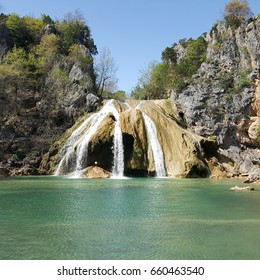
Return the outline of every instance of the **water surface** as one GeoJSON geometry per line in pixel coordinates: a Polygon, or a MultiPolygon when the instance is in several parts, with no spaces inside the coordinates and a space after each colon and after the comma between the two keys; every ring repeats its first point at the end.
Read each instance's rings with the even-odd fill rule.
{"type": "Polygon", "coordinates": [[[229,191],[230,187],[237,185],[243,186],[241,181],[228,180],[190,179],[130,179],[122,180],[108,179],[104,180],[84,179],[70,179],[62,177],[23,177],[0,180],[0,259],[260,259],[260,186],[255,186],[256,192],[235,192],[229,191]]]}

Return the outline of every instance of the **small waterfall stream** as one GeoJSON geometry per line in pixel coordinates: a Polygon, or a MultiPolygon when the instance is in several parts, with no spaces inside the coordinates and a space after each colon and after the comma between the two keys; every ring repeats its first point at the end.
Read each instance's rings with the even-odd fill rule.
{"type": "Polygon", "coordinates": [[[154,123],[151,119],[151,118],[147,116],[143,111],[142,113],[143,117],[147,133],[148,139],[151,145],[152,150],[154,159],[156,174],[157,177],[166,177],[166,173],[164,161],[164,157],[162,149],[159,141],[157,135],[157,131],[154,123]]]}
{"type": "Polygon", "coordinates": [[[123,177],[124,175],[124,154],[123,141],[122,132],[120,127],[120,123],[119,119],[116,119],[114,137],[114,157],[112,173],[113,173],[113,177],[123,177]]]}
{"type": "Polygon", "coordinates": [[[122,132],[120,126],[119,114],[115,107],[113,103],[113,99],[106,103],[106,104],[99,112],[95,113],[82,123],[82,125],[73,132],[67,141],[67,142],[63,148],[62,153],[63,155],[59,163],[54,175],[58,176],[58,175],[70,173],[74,173],[74,177],[81,177],[82,173],[82,170],[86,167],[88,146],[90,140],[95,133],[102,122],[109,113],[112,113],[115,118],[114,147],[113,176],[118,177],[123,177],[124,173],[124,160],[123,141],[122,132]]]}

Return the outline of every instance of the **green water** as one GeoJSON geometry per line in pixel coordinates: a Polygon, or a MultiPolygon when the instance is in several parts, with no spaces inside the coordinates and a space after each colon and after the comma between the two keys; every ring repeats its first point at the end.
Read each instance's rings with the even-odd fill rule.
{"type": "Polygon", "coordinates": [[[136,179],[120,180],[109,179],[105,180],[71,179],[55,177],[25,177],[0,180],[0,259],[260,259],[260,186],[255,186],[256,192],[233,192],[228,189],[236,184],[243,185],[241,181],[223,180],[136,179]]]}

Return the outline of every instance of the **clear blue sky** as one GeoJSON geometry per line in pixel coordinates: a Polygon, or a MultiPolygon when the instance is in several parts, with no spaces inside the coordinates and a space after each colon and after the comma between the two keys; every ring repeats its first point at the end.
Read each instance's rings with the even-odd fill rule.
{"type": "MultiPolygon", "coordinates": [[[[21,16],[27,15],[31,16],[38,17],[43,13],[50,15],[53,19],[62,19],[67,12],[72,12],[79,8],[83,14],[88,24],[91,29],[92,35],[99,50],[105,47],[109,48],[117,66],[118,88],[130,92],[135,85],[140,74],[140,69],[144,69],[152,60],[160,61],[162,50],[183,38],[196,38],[204,32],[209,32],[214,23],[222,17],[225,5],[230,0],[0,0],[0,4],[4,13],[17,13],[21,16]]],[[[250,6],[254,14],[260,13],[260,0],[249,0],[250,6]]]]}

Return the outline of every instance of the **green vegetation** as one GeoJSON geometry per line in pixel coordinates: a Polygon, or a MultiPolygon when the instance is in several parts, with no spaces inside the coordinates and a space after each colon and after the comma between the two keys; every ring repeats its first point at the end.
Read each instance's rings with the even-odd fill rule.
{"type": "MultiPolygon", "coordinates": [[[[192,76],[197,73],[202,63],[205,62],[209,63],[211,62],[206,60],[207,44],[205,38],[205,34],[195,39],[183,39],[179,40],[178,44],[174,43],[171,47],[167,47],[162,53],[162,62],[150,64],[147,69],[143,72],[131,94],[135,99],[151,99],[168,98],[172,90],[177,94],[182,92],[193,80],[192,76]]],[[[217,27],[219,23],[225,23],[235,29],[248,20],[252,15],[252,13],[247,0],[231,0],[225,7],[224,18],[213,26],[210,32],[210,36],[212,36],[214,32],[216,41],[214,45],[210,45],[214,51],[219,52],[223,49],[223,43],[229,39],[229,33],[226,31],[218,31],[217,27]]],[[[243,88],[252,86],[252,82],[248,76],[247,70],[244,70],[240,73],[226,73],[220,74],[219,79],[220,85],[228,94],[227,99],[232,100],[232,94],[240,92],[243,88]]],[[[246,47],[245,47],[240,50],[246,60],[250,60],[250,55],[246,47]]]]}
{"type": "Polygon", "coordinates": [[[121,90],[117,90],[119,91],[113,92],[104,91],[102,96],[105,98],[112,98],[123,102],[127,99],[127,95],[125,91],[121,90]]]}
{"type": "Polygon", "coordinates": [[[249,76],[250,71],[241,71],[239,74],[238,79],[239,77],[236,87],[238,91],[240,91],[244,88],[246,87],[250,87],[254,84],[253,83],[249,76]]]}
{"type": "Polygon", "coordinates": [[[148,66],[147,70],[143,72],[136,86],[132,92],[132,97],[139,99],[154,99],[167,98],[171,90],[173,89],[177,92],[181,92],[187,85],[193,74],[197,72],[202,62],[204,62],[206,58],[207,43],[202,36],[195,40],[191,39],[183,39],[178,42],[185,49],[185,56],[178,61],[177,62],[178,54],[175,48],[176,44],[172,45],[172,47],[167,47],[162,53],[162,58],[163,62],[159,63],[152,63],[148,66]]]}
{"type": "Polygon", "coordinates": [[[97,54],[97,49],[91,36],[89,27],[85,23],[83,15],[78,11],[65,16],[63,20],[53,21],[49,16],[44,14],[38,19],[26,16],[22,17],[16,14],[5,15],[1,13],[0,23],[3,30],[5,30],[8,37],[5,44],[1,44],[0,55],[0,86],[7,94],[13,94],[16,101],[18,93],[27,91],[36,92],[46,90],[46,86],[51,84],[47,81],[52,81],[50,92],[55,93],[60,87],[65,89],[69,82],[68,76],[73,64],[78,63],[83,71],[87,71],[95,82],[92,56],[97,54]]]}

